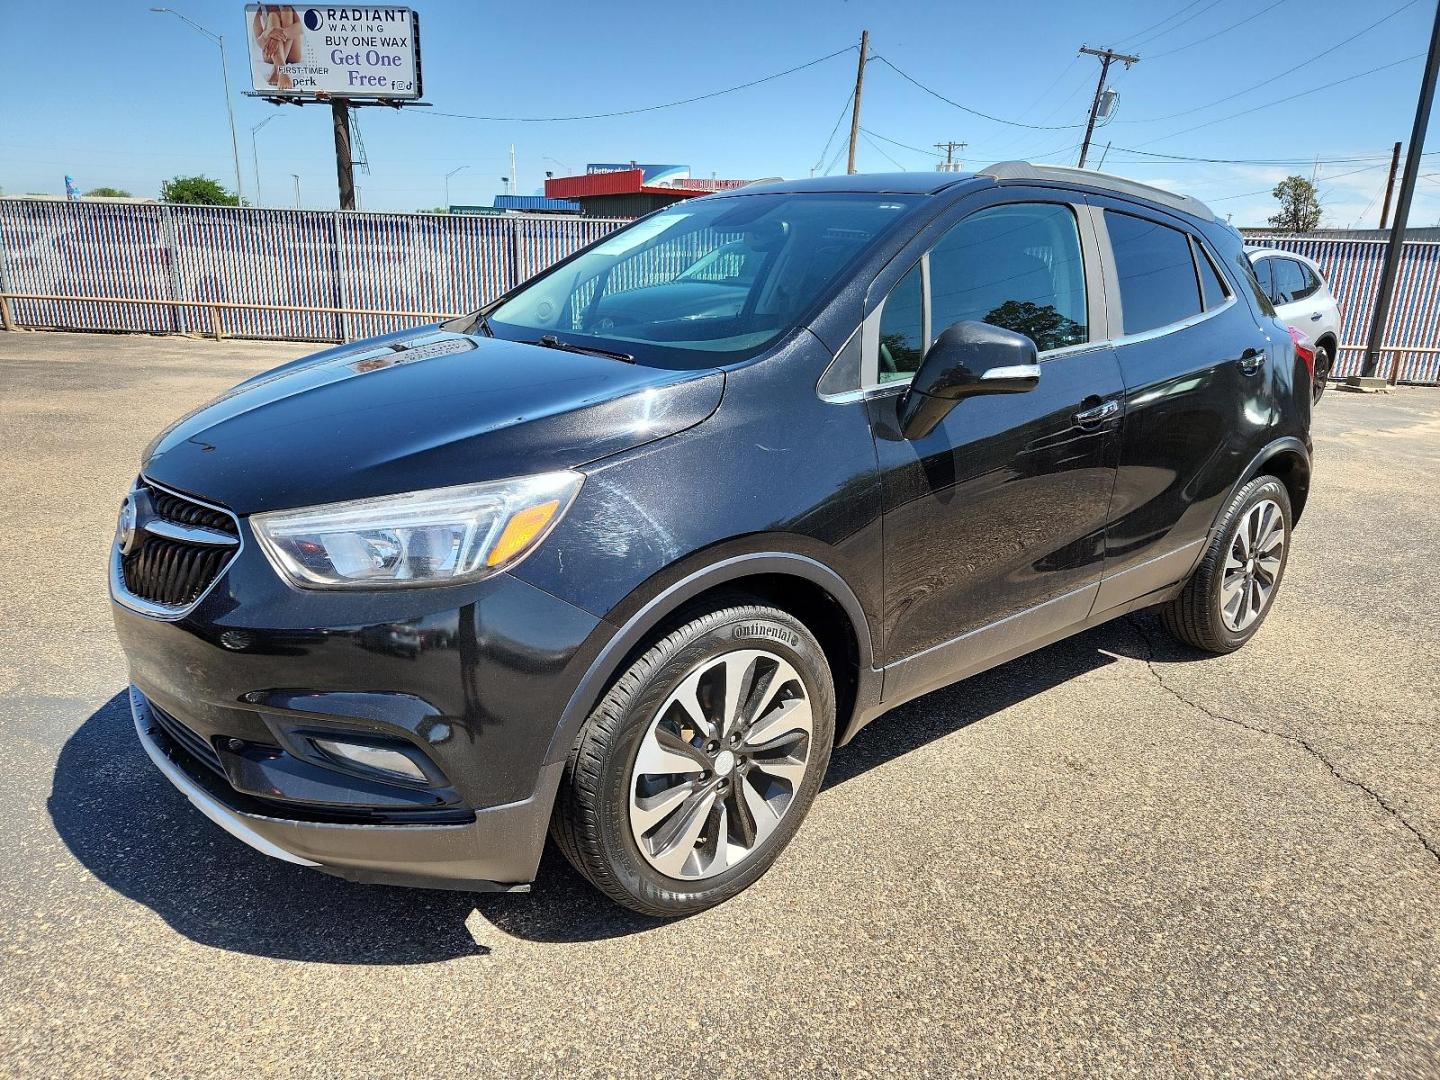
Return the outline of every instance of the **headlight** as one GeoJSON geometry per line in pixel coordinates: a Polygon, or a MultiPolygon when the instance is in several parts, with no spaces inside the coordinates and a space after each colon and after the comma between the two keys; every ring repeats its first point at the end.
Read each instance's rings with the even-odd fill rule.
{"type": "Polygon", "coordinates": [[[583,482],[583,475],[568,471],[253,515],[249,521],[270,562],[287,581],[304,588],[433,586],[477,580],[515,563],[536,546],[567,510],[583,482]]]}

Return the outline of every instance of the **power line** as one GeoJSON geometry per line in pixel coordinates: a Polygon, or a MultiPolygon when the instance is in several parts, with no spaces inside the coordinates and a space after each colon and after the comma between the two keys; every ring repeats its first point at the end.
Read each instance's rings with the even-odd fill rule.
{"type": "Polygon", "coordinates": [[[933,157],[943,157],[944,155],[932,150],[910,145],[886,136],[862,126],[861,130],[875,138],[902,148],[933,157]]]}
{"type": "MultiPolygon", "coordinates": [[[[1173,154],[1140,150],[1136,148],[1115,146],[1115,150],[1142,155],[1146,158],[1153,158],[1175,163],[1233,164],[1246,165],[1267,165],[1284,166],[1322,164],[1343,164],[1390,156],[1390,151],[1379,152],[1338,157],[1321,157],[1258,159],[1234,159],[1173,154]]],[[[1427,155],[1436,153],[1440,151],[1430,151],[1427,155]]]]}
{"type": "Polygon", "coordinates": [[[867,143],[887,160],[902,171],[909,171],[904,166],[884,150],[862,127],[860,130],[861,137],[865,139],[867,143]]]}
{"type": "Polygon", "coordinates": [[[825,55],[788,69],[767,75],[741,84],[675,101],[635,108],[590,114],[582,114],[562,116],[486,116],[426,110],[424,115],[492,122],[537,123],[548,122],[567,122],[627,116],[667,109],[711,99],[755,86],[794,74],[855,50],[858,46],[850,45],[825,55]]]}
{"type": "Polygon", "coordinates": [[[1148,42],[1171,32],[1192,21],[1218,5],[1222,0],[1212,0],[1207,5],[1186,18],[1166,28],[1134,42],[1128,47],[1136,48],[1148,42]]]}
{"type": "Polygon", "coordinates": [[[820,169],[824,162],[830,147],[849,109],[854,96],[853,87],[849,92],[830,134],[816,162],[815,169],[820,169]]]}
{"type": "Polygon", "coordinates": [[[1184,51],[1223,35],[1263,15],[1286,2],[1288,0],[1275,0],[1270,5],[1240,20],[1212,33],[1183,45],[1157,54],[1152,54],[1146,58],[1152,60],[1172,55],[1179,52],[1184,51]]]}
{"type": "Polygon", "coordinates": [[[1004,125],[1035,130],[1070,130],[1084,127],[1084,124],[1051,125],[1033,124],[1004,119],[967,106],[953,100],[927,86],[897,67],[882,55],[872,54],[871,59],[884,64],[901,77],[929,95],[967,113],[1004,125]]]}
{"type": "Polygon", "coordinates": [[[1317,87],[1268,102],[1231,114],[1201,123],[1182,130],[1148,140],[1142,145],[1149,145],[1234,119],[1306,96],[1332,88],[1423,57],[1424,53],[1417,53],[1317,87]]]}
{"type": "Polygon", "coordinates": [[[1134,38],[1139,37],[1161,26],[1194,7],[1204,0],[1192,0],[1176,11],[1157,22],[1117,40],[1116,44],[1121,44],[1134,38]]]}
{"type": "Polygon", "coordinates": [[[1347,38],[1329,47],[1288,69],[1250,86],[1207,103],[1177,112],[1160,116],[1118,121],[1122,123],[1149,123],[1172,119],[1202,111],[1242,96],[1303,69],[1320,59],[1350,43],[1419,2],[1419,0],[1408,0],[1404,4],[1347,38]]]}

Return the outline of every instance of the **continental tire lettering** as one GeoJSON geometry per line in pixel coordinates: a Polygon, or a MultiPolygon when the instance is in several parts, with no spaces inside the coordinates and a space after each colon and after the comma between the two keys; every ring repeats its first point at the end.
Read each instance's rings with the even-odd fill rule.
{"type": "Polygon", "coordinates": [[[732,638],[736,639],[747,638],[756,638],[781,642],[793,648],[798,648],[800,644],[800,639],[799,635],[784,627],[769,624],[743,623],[734,627],[732,631],[732,638]]]}

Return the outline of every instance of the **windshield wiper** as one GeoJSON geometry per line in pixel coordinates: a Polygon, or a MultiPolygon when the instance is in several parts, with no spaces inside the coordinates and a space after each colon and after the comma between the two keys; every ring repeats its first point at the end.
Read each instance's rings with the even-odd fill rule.
{"type": "Polygon", "coordinates": [[[563,341],[554,335],[544,335],[539,340],[528,343],[563,351],[601,356],[628,363],[635,363],[635,357],[630,354],[589,346],[581,345],[563,341]]]}

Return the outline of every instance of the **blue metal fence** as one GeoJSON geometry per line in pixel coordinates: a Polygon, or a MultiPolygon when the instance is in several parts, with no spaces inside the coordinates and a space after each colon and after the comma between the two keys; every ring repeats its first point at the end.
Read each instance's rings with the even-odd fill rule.
{"type": "MultiPolygon", "coordinates": [[[[243,337],[327,341],[349,340],[469,311],[582,246],[626,223],[622,220],[550,216],[465,216],[339,212],[11,199],[0,201],[0,293],[173,302],[145,304],[68,299],[11,300],[10,315],[17,325],[84,330],[211,333],[215,328],[210,310],[173,301],[230,305],[216,313],[225,333],[243,337]],[[289,305],[303,310],[268,310],[256,304],[289,305]]],[[[1297,251],[1320,264],[1340,300],[1343,320],[1337,375],[1357,374],[1384,255],[1383,239],[1255,236],[1248,243],[1297,251]]],[[[1440,348],[1440,242],[1407,241],[1387,342],[1422,350],[1440,348]]],[[[1387,357],[1382,373],[1398,362],[1401,382],[1440,383],[1440,351],[1397,351],[1387,357]]]]}
{"type": "MultiPolygon", "coordinates": [[[[1320,266],[1338,299],[1342,315],[1341,338],[1335,371],[1338,376],[1359,374],[1388,241],[1381,239],[1317,238],[1301,236],[1247,236],[1249,245],[1279,248],[1304,255],[1320,266]]],[[[1440,243],[1429,241],[1406,241],[1386,338],[1386,344],[1425,349],[1440,349],[1440,243]]],[[[1393,365],[1399,363],[1398,382],[1440,384],[1440,352],[1398,350],[1382,357],[1379,374],[1388,376],[1393,365]]]]}
{"type": "MultiPolygon", "coordinates": [[[[223,332],[238,337],[325,341],[348,340],[469,311],[573,251],[624,224],[624,220],[545,216],[477,217],[419,214],[352,213],[144,204],[0,200],[0,293],[222,303],[223,332]],[[244,306],[269,304],[311,309],[294,311],[244,306]]],[[[17,325],[68,329],[210,333],[211,312],[199,306],[18,299],[11,302],[11,316],[17,325]]]]}

